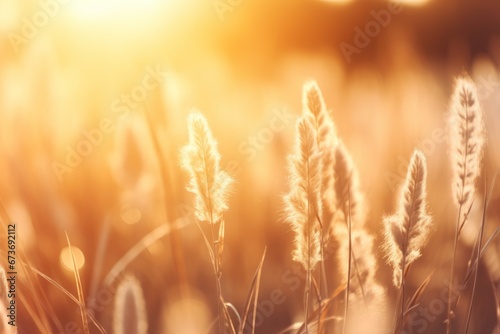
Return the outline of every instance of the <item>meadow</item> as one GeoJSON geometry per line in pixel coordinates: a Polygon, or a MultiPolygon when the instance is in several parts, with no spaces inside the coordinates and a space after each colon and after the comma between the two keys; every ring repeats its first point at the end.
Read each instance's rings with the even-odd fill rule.
{"type": "MultiPolygon", "coordinates": [[[[476,34],[470,40],[464,31],[450,37],[438,56],[419,37],[419,14],[441,4],[379,1],[372,4],[300,3],[217,1],[207,2],[90,0],[23,2],[4,0],[0,6],[0,281],[0,333],[231,334],[387,334],[447,333],[500,334],[500,35],[487,14],[478,22],[468,6],[471,21],[460,26],[476,34]],[[277,23],[261,13],[285,16],[277,23]]],[[[446,34],[445,24],[433,26],[435,39],[446,34]]],[[[450,18],[460,7],[450,4],[450,18]]]]}

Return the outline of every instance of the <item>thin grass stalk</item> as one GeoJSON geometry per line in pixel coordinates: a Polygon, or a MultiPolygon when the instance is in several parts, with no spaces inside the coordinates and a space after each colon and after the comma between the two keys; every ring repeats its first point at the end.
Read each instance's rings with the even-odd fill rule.
{"type": "Polygon", "coordinates": [[[88,322],[88,315],[86,310],[85,301],[83,290],[78,268],[77,267],[76,262],[72,248],[69,237],[66,232],[66,237],[72,262],[78,298],[80,305],[80,313],[82,322],[83,330],[85,334],[90,334],[88,322]]]}
{"type": "Polygon", "coordinates": [[[174,270],[183,296],[187,296],[189,294],[188,289],[188,283],[184,258],[181,253],[182,251],[182,247],[177,230],[173,224],[175,220],[169,208],[171,204],[170,199],[175,197],[171,193],[172,186],[171,177],[168,172],[168,165],[164,157],[154,124],[150,114],[145,110],[145,117],[147,121],[148,127],[158,162],[161,181],[164,204],[163,205],[167,222],[171,225],[171,233],[169,233],[169,239],[170,251],[172,255],[174,270]]]}
{"type": "MultiPolygon", "coordinates": [[[[488,200],[488,194],[487,192],[485,197],[483,205],[482,218],[477,245],[477,253],[476,258],[477,266],[475,270],[472,291],[471,300],[468,312],[467,320],[464,334],[467,334],[469,327],[473,309],[474,302],[477,283],[478,274],[479,270],[479,264],[481,257],[482,240],[483,240],[484,231],[486,216],[486,212],[488,200]]],[[[484,188],[486,191],[487,187],[487,178],[485,170],[484,183],[485,187],[484,188]]]]}
{"type": "Polygon", "coordinates": [[[286,220],[291,226],[295,233],[295,248],[293,252],[293,259],[302,264],[306,272],[306,279],[304,291],[304,302],[306,331],[308,331],[311,298],[312,276],[315,266],[322,261],[321,254],[321,239],[319,221],[318,217],[321,216],[321,200],[320,196],[321,182],[321,159],[317,148],[316,133],[312,124],[312,117],[305,115],[296,122],[296,140],[294,153],[288,156],[289,168],[290,191],[284,197],[286,220]]]}
{"type": "Polygon", "coordinates": [[[220,281],[222,274],[221,264],[222,260],[222,246],[224,230],[223,213],[228,209],[227,198],[233,179],[225,172],[220,170],[220,155],[217,147],[217,143],[212,134],[205,117],[200,112],[192,112],[188,119],[189,144],[184,147],[181,154],[181,165],[190,175],[188,190],[195,195],[195,216],[201,221],[207,221],[210,226],[211,244],[207,245],[211,251],[216,283],[218,312],[219,316],[219,333],[225,333],[226,325],[230,324],[231,332],[235,331],[224,303],[220,281]],[[219,231],[217,235],[215,229],[219,225],[219,231]]]}
{"type": "Polygon", "coordinates": [[[451,328],[451,321],[454,315],[452,317],[452,302],[451,297],[452,287],[454,276],[456,257],[458,243],[459,237],[459,232],[460,220],[462,208],[462,204],[460,204],[458,210],[457,220],[456,222],[453,247],[452,261],[450,271],[448,286],[448,295],[449,293],[448,300],[447,316],[446,325],[446,334],[450,334],[451,328]]]}
{"type": "MultiPolygon", "coordinates": [[[[217,245],[217,240],[215,239],[215,235],[213,219],[213,215],[210,213],[210,227],[212,243],[212,249],[214,256],[214,266],[216,282],[217,300],[217,305],[219,320],[219,333],[225,333],[226,316],[224,314],[222,302],[222,295],[220,279],[221,273],[219,266],[218,252],[217,245]],[[224,317],[221,316],[224,315],[224,317]]],[[[209,207],[211,210],[211,203],[209,207]]]]}
{"type": "MultiPolygon", "coordinates": [[[[348,229],[348,261],[347,280],[347,284],[345,300],[344,321],[342,334],[343,333],[345,334],[347,323],[348,317],[349,301],[350,289],[351,275],[352,251],[353,253],[352,246],[352,228],[350,204],[350,184],[348,184],[348,192],[347,190],[348,198],[347,202],[348,206],[348,217],[347,221],[348,229]]],[[[360,284],[362,285],[361,279],[360,284]]]]}
{"type": "MultiPolygon", "coordinates": [[[[446,325],[446,333],[450,334],[451,330],[451,323],[453,316],[451,297],[452,285],[453,284],[457,249],[460,236],[461,228],[460,222],[463,209],[468,206],[472,199],[476,190],[475,187],[476,180],[480,173],[484,147],[485,143],[484,128],[482,113],[478,100],[477,90],[472,80],[466,77],[462,77],[457,80],[452,101],[451,115],[452,124],[451,128],[452,132],[452,140],[451,140],[453,176],[453,194],[455,203],[458,207],[458,215],[455,230],[453,252],[448,288],[448,292],[449,296],[448,301],[446,325]]],[[[467,215],[465,215],[463,225],[467,220],[467,215]]]]}
{"type": "Polygon", "coordinates": [[[412,263],[421,256],[421,250],[425,243],[431,221],[431,217],[427,214],[426,203],[426,180],[427,170],[425,157],[422,152],[415,150],[412,156],[401,191],[397,209],[395,214],[384,218],[385,232],[385,241],[384,248],[388,262],[393,268],[393,283],[398,290],[401,297],[395,309],[395,313],[400,313],[395,332],[404,327],[405,299],[405,277],[412,263]]]}

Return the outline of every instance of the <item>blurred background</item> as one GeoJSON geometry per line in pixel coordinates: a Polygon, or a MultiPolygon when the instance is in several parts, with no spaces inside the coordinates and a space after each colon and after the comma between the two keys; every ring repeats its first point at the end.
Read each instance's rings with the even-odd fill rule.
{"type": "MultiPolygon", "coordinates": [[[[363,0],[316,1],[312,0],[265,1],[255,0],[0,0],[0,197],[11,220],[17,224],[20,258],[77,295],[65,231],[73,246],[88,304],[94,305],[95,317],[111,333],[112,291],[104,282],[114,273],[135,275],[142,284],[148,312],[149,333],[204,333],[216,315],[214,280],[210,259],[191,211],[193,198],[185,189],[187,177],[179,168],[178,150],[187,143],[186,116],[194,107],[206,115],[222,154],[221,166],[237,180],[227,213],[222,285],[225,297],[241,311],[254,272],[266,246],[267,253],[262,276],[260,300],[269,300],[279,290],[285,300],[259,312],[257,333],[278,333],[302,317],[302,289],[292,289],[301,270],[291,259],[293,233],[283,221],[282,196],[287,190],[286,157],[292,150],[295,120],[302,111],[302,85],[306,80],[316,79],[341,136],[359,169],[361,186],[369,206],[368,227],[381,244],[382,217],[394,210],[398,186],[404,177],[411,152],[417,146],[427,155],[429,168],[429,208],[435,220],[428,247],[412,269],[409,290],[415,289],[434,270],[432,282],[422,298],[423,311],[415,315],[412,333],[443,333],[445,314],[439,301],[449,270],[456,210],[452,204],[447,139],[447,111],[455,77],[467,72],[477,83],[489,140],[485,162],[489,184],[493,190],[487,217],[486,239],[500,225],[500,188],[490,181],[500,161],[500,5],[498,1],[407,0],[395,3],[363,0]],[[124,256],[136,246],[142,250],[124,262],[124,256]],[[142,238],[156,230],[150,243],[142,238]],[[162,226],[174,227],[173,233],[166,233],[162,226]]],[[[45,314],[54,333],[70,332],[66,327],[71,323],[80,324],[78,307],[62,291],[43,279],[21,274],[18,288],[22,294],[18,333],[38,333],[37,318],[45,314]]],[[[471,333],[492,333],[496,325],[500,282],[500,239],[495,238],[481,266],[471,333]]],[[[483,185],[459,250],[457,278],[463,279],[480,218],[484,189],[483,185]]],[[[396,300],[389,269],[380,253],[378,279],[387,287],[390,304],[396,300]]],[[[463,331],[471,287],[462,295],[453,332],[463,331]]],[[[332,269],[331,287],[341,284],[332,269]]],[[[327,263],[335,269],[334,258],[327,263]]]]}

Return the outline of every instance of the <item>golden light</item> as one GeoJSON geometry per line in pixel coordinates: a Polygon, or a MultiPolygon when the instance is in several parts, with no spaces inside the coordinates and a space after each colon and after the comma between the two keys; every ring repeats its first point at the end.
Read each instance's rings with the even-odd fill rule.
{"type": "Polygon", "coordinates": [[[75,246],[71,246],[71,251],[69,247],[63,248],[60,254],[60,262],[64,269],[69,270],[67,271],[73,272],[74,270],[73,257],[74,257],[74,259],[77,270],[80,270],[84,266],[85,262],[85,257],[83,253],[79,248],[75,246]],[[73,256],[72,258],[72,254],[73,252],[73,256]]]}
{"type": "Polygon", "coordinates": [[[142,218],[142,214],[140,210],[136,208],[127,206],[123,206],[120,214],[121,218],[125,223],[130,225],[138,223],[141,219],[142,218]]]}

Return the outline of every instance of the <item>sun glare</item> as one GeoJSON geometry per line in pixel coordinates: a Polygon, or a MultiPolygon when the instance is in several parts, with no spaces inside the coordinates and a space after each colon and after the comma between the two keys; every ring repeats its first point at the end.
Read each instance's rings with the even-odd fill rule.
{"type": "Polygon", "coordinates": [[[73,259],[74,256],[74,260],[76,265],[77,270],[79,270],[84,266],[85,262],[85,257],[83,253],[79,248],[75,246],[71,246],[71,251],[69,247],[64,247],[60,254],[60,260],[61,264],[64,268],[65,269],[71,272],[75,271],[74,270],[73,259]],[[73,254],[73,258],[72,256],[71,252],[73,254]]]}

